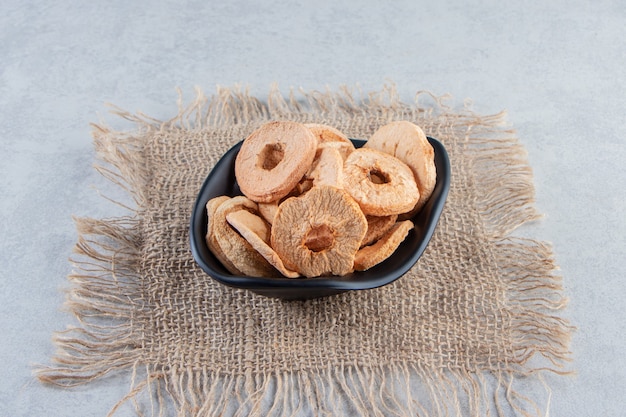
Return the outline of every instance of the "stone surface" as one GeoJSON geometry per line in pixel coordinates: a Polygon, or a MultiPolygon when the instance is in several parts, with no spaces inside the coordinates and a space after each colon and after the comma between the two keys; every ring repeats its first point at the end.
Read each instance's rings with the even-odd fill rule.
{"type": "MultiPolygon", "coordinates": [[[[623,117],[626,104],[626,9],[621,1],[533,1],[518,5],[492,1],[473,2],[455,1],[337,2],[233,1],[229,2],[165,1],[54,2],[38,0],[28,3],[9,0],[0,5],[0,239],[0,335],[0,359],[5,367],[0,383],[0,416],[64,415],[69,416],[104,416],[129,389],[130,380],[122,375],[69,391],[44,387],[31,378],[32,364],[45,363],[53,352],[50,335],[73,321],[61,308],[71,267],[67,261],[76,235],[71,216],[112,217],[124,211],[100,197],[97,191],[122,201],[126,197],[90,168],[94,160],[89,123],[104,118],[117,129],[130,126],[109,114],[105,102],[166,120],[177,112],[175,87],[181,87],[185,98],[192,99],[195,85],[210,95],[217,86],[247,85],[252,93],[264,98],[274,81],[286,93],[291,87],[307,90],[359,85],[365,92],[378,90],[387,82],[394,82],[402,99],[409,102],[419,89],[439,94],[450,93],[458,104],[471,97],[476,111],[486,114],[508,109],[508,118],[526,149],[534,172],[538,209],[547,216],[520,232],[552,242],[571,303],[565,315],[578,327],[572,341],[577,377],[551,379],[550,416],[624,415],[623,388],[626,384],[625,266],[626,230],[626,124],[623,117]]],[[[133,415],[131,406],[124,406],[117,415],[133,415]]]]}

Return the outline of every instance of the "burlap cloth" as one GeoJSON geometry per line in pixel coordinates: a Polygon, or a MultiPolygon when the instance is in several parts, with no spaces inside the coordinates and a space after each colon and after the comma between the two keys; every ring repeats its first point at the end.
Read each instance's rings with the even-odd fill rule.
{"type": "Polygon", "coordinates": [[[54,335],[59,352],[51,365],[36,369],[40,380],[65,386],[87,382],[112,373],[129,373],[131,385],[128,395],[111,408],[112,415],[128,402],[142,415],[204,416],[209,415],[538,415],[546,409],[549,395],[534,399],[523,393],[544,372],[567,373],[570,326],[559,312],[566,302],[549,245],[538,241],[510,236],[513,229],[538,216],[533,204],[532,173],[513,131],[504,126],[504,115],[479,116],[465,106],[459,109],[446,106],[446,100],[418,92],[415,103],[403,104],[392,87],[356,99],[351,91],[295,93],[285,98],[274,88],[265,103],[236,88],[219,90],[209,101],[201,94],[173,119],[165,122],[117,110],[118,114],[133,122],[136,130],[117,132],[101,124],[93,128],[101,173],[129,191],[137,205],[127,217],[108,219],[77,219],[78,239],[68,302],[80,325],[54,335]],[[353,138],[368,138],[381,124],[400,119],[412,121],[446,145],[451,161],[451,190],[438,228],[424,255],[405,277],[383,288],[306,301],[286,302],[219,285],[197,267],[190,252],[188,231],[191,209],[204,178],[225,151],[267,120],[288,120],[329,124],[353,138]]]}

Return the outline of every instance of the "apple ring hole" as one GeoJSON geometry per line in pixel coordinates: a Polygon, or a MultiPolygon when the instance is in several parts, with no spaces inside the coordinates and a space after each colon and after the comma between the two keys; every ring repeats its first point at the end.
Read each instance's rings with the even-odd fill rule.
{"type": "Polygon", "coordinates": [[[368,177],[371,182],[375,184],[386,184],[391,182],[391,178],[390,178],[389,174],[377,169],[371,169],[368,174],[368,177]]]}
{"type": "Polygon", "coordinates": [[[335,239],[333,231],[328,225],[324,224],[320,224],[312,227],[307,233],[305,239],[304,245],[310,250],[314,252],[320,252],[324,250],[329,249],[333,246],[335,239]]]}
{"type": "Polygon", "coordinates": [[[284,147],[282,143],[272,143],[270,144],[266,144],[258,156],[258,164],[262,169],[270,171],[276,167],[284,158],[285,154],[284,147]]]}

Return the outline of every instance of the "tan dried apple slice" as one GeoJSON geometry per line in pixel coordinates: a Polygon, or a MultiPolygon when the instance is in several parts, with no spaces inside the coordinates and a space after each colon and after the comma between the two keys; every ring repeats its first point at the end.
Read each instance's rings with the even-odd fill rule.
{"type": "Polygon", "coordinates": [[[245,210],[232,211],[226,215],[226,219],[231,226],[236,229],[243,238],[264,258],[283,275],[289,278],[296,278],[300,276],[297,272],[287,269],[278,255],[269,245],[270,239],[270,227],[262,218],[245,210]]]}
{"type": "Polygon", "coordinates": [[[251,200],[244,196],[237,196],[226,201],[219,205],[214,215],[214,223],[212,229],[213,233],[210,236],[211,243],[219,248],[225,256],[242,274],[247,276],[268,277],[274,277],[279,275],[275,268],[244,239],[227,221],[228,214],[234,212],[244,210],[253,212],[257,212],[257,205],[251,200]]]}
{"type": "Polygon", "coordinates": [[[372,245],[361,248],[356,254],[354,261],[354,269],[358,271],[364,271],[382,262],[394,253],[398,247],[404,240],[414,225],[410,220],[406,220],[397,223],[380,239],[372,245]]]}

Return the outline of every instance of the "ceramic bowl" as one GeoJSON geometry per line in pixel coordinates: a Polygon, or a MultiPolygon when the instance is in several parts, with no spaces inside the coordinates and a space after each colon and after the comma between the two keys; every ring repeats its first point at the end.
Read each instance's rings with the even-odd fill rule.
{"type": "MultiPolygon", "coordinates": [[[[240,142],[227,151],[211,171],[201,187],[191,214],[190,229],[190,241],[192,254],[198,265],[214,280],[225,285],[250,291],[265,296],[291,300],[316,298],[333,295],[348,291],[368,290],[389,284],[402,277],[418,260],[426,248],[433,234],[445,204],[450,185],[450,162],[445,148],[437,139],[427,138],[434,149],[437,174],[437,182],[433,193],[424,208],[412,218],[415,225],[406,238],[391,256],[381,263],[365,271],[352,273],[345,276],[326,276],[311,278],[273,278],[233,275],[221,264],[208,248],[205,239],[207,224],[206,204],[211,198],[222,195],[232,196],[241,195],[234,173],[235,158],[241,146],[240,142]]],[[[356,148],[363,146],[365,140],[351,139],[356,148]]]]}

